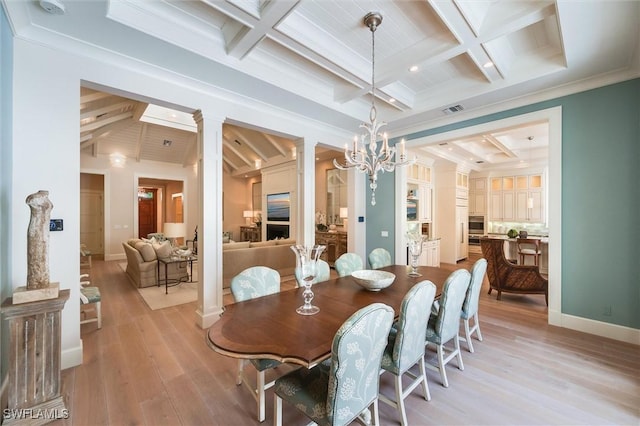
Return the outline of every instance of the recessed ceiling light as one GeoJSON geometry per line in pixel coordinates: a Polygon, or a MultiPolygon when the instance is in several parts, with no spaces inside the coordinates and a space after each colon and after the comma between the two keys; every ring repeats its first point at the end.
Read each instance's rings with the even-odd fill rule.
{"type": "Polygon", "coordinates": [[[396,99],[392,97],[390,99],[389,97],[389,102],[391,103],[395,103],[396,101],[396,99]]]}
{"type": "Polygon", "coordinates": [[[419,68],[417,65],[414,65],[409,68],[410,73],[411,72],[417,72],[419,68]]]}
{"type": "Polygon", "coordinates": [[[494,66],[494,63],[490,61],[486,62],[483,66],[485,68],[489,68],[494,66]]]}

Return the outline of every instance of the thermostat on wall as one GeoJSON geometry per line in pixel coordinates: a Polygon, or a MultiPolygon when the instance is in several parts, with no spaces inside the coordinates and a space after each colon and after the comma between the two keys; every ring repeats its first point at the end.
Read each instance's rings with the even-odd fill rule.
{"type": "Polygon", "coordinates": [[[63,231],[63,220],[61,219],[51,219],[50,222],[50,231],[63,231]]]}

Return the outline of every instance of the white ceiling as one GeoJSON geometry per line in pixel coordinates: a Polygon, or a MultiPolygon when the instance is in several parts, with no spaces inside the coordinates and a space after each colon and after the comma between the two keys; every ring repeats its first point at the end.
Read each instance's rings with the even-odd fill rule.
{"type": "MultiPolygon", "coordinates": [[[[206,0],[200,1],[158,0],[80,1],[44,0],[63,4],[66,13],[58,15],[49,14],[34,1],[2,0],[13,30],[18,36],[61,49],[75,50],[89,46],[115,58],[132,57],[143,63],[176,72],[215,88],[229,90],[355,132],[360,121],[367,121],[371,102],[371,33],[361,20],[368,11],[381,11],[384,20],[376,32],[376,102],[379,117],[389,123],[386,130],[395,137],[510,106],[554,97],[640,76],[640,1],[595,1],[433,0],[422,1],[268,0],[206,0]],[[463,110],[449,114],[443,111],[459,105],[463,110]],[[408,71],[415,64],[418,72],[408,71]]],[[[451,141],[467,155],[489,163],[530,152],[527,136],[541,130],[535,127],[516,134],[479,135],[473,142],[451,141]]],[[[241,138],[230,135],[229,142],[241,138]]]]}

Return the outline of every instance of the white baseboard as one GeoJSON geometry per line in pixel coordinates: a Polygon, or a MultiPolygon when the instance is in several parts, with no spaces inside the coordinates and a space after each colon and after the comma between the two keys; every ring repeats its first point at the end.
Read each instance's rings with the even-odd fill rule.
{"type": "Polygon", "coordinates": [[[81,339],[79,342],[79,346],[62,351],[61,356],[61,369],[65,369],[77,366],[82,364],[83,360],[83,344],[81,339]]]}
{"type": "Polygon", "coordinates": [[[113,254],[105,255],[105,261],[113,261],[126,260],[126,255],[123,253],[119,254],[113,254]]]}
{"type": "Polygon", "coordinates": [[[218,308],[211,312],[204,314],[198,309],[195,311],[196,317],[196,324],[203,329],[209,328],[212,325],[218,320],[223,312],[223,308],[218,308]]]}
{"type": "Polygon", "coordinates": [[[633,344],[640,345],[640,330],[618,325],[584,318],[570,315],[562,314],[560,317],[560,323],[550,321],[550,324],[557,325],[566,328],[591,334],[608,338],[633,344]]]}

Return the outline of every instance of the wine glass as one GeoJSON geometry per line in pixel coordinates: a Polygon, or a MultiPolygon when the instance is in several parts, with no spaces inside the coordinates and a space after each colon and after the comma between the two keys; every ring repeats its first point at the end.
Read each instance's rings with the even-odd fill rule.
{"type": "Polygon", "coordinates": [[[314,297],[313,292],[311,288],[317,274],[317,261],[325,246],[317,245],[306,247],[302,245],[295,245],[290,247],[297,257],[297,263],[300,273],[302,284],[305,289],[303,293],[304,304],[296,309],[296,313],[303,315],[313,315],[321,311],[318,307],[310,304],[314,297]]]}

